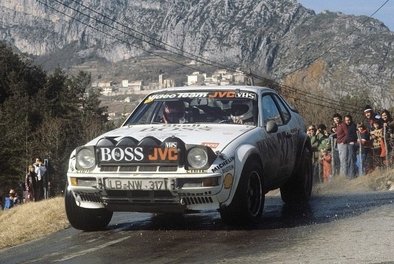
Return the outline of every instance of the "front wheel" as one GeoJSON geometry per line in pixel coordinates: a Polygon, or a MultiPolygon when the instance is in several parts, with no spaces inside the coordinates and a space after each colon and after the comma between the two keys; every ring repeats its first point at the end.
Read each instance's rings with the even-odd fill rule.
{"type": "Polygon", "coordinates": [[[77,206],[75,199],[72,193],[66,187],[65,196],[65,208],[67,217],[72,227],[80,230],[89,231],[99,230],[105,228],[109,223],[112,217],[113,212],[109,211],[106,209],[90,209],[84,208],[77,206]]]}
{"type": "Polygon", "coordinates": [[[265,198],[263,190],[263,179],[261,166],[256,162],[248,162],[245,166],[243,171],[235,194],[230,205],[222,208],[220,210],[221,217],[224,222],[230,224],[244,224],[257,223],[262,214],[265,198]]]}
{"type": "Polygon", "coordinates": [[[308,201],[311,195],[313,177],[312,168],[312,155],[310,149],[304,148],[301,158],[290,179],[280,189],[281,197],[284,202],[288,204],[303,203],[308,201]]]}

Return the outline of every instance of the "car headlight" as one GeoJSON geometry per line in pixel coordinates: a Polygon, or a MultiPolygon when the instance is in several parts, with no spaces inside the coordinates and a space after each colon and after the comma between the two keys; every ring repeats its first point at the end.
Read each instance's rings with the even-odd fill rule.
{"type": "Polygon", "coordinates": [[[84,147],[77,151],[76,158],[76,168],[80,170],[81,169],[92,169],[96,164],[96,162],[94,148],[90,148],[84,147]]]}
{"type": "Polygon", "coordinates": [[[208,166],[209,157],[206,148],[197,147],[193,147],[195,148],[192,148],[188,151],[187,158],[188,163],[192,168],[197,169],[202,169],[208,166]]]}

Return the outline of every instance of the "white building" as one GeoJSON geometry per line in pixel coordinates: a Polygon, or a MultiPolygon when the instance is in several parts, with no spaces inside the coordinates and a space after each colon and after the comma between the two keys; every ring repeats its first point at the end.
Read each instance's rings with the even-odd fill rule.
{"type": "Polygon", "coordinates": [[[160,90],[162,88],[167,88],[174,87],[175,85],[175,81],[174,79],[166,78],[165,80],[163,74],[160,74],[159,77],[159,86],[160,90]]]}
{"type": "Polygon", "coordinates": [[[140,92],[143,88],[143,81],[141,80],[136,80],[138,81],[133,81],[128,83],[128,88],[130,92],[140,92]]]}
{"type": "Polygon", "coordinates": [[[198,72],[194,72],[190,75],[187,75],[187,84],[188,86],[193,85],[200,85],[204,82],[205,78],[205,75],[198,72]]]}

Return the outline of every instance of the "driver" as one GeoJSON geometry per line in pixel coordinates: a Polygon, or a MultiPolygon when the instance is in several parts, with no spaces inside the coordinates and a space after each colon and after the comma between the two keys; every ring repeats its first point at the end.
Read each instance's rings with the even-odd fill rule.
{"type": "Polygon", "coordinates": [[[163,118],[165,123],[168,124],[182,124],[186,122],[185,117],[185,106],[183,102],[181,101],[168,101],[164,103],[163,118]]]}
{"type": "Polygon", "coordinates": [[[234,124],[243,124],[246,122],[251,121],[253,116],[252,107],[250,103],[248,102],[238,101],[234,101],[231,106],[231,113],[230,117],[234,124]]]}

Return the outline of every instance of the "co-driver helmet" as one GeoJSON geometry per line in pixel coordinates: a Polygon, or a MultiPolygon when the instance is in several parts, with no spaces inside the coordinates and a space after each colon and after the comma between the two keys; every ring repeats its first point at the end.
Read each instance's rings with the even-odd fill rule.
{"type": "Polygon", "coordinates": [[[163,117],[165,122],[168,123],[184,123],[185,121],[185,106],[183,102],[181,101],[168,101],[164,103],[163,117]]]}

